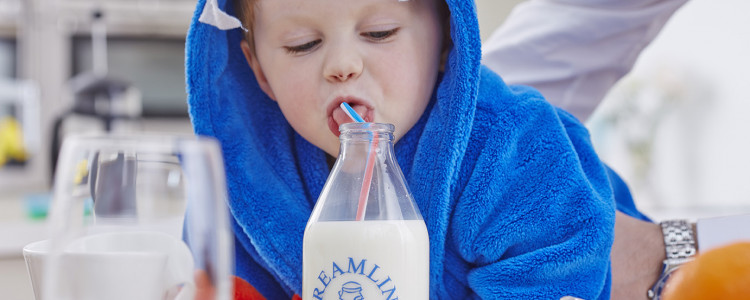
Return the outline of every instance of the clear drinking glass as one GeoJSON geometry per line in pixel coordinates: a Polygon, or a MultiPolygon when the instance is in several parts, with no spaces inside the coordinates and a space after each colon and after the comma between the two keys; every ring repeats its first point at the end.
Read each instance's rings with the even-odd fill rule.
{"type": "Polygon", "coordinates": [[[226,185],[220,147],[214,139],[190,136],[101,136],[73,136],[66,139],[60,152],[49,219],[51,237],[37,254],[36,268],[31,250],[25,253],[34,288],[42,287],[36,299],[159,299],[229,299],[232,291],[231,279],[233,254],[233,240],[228,221],[226,185]]]}

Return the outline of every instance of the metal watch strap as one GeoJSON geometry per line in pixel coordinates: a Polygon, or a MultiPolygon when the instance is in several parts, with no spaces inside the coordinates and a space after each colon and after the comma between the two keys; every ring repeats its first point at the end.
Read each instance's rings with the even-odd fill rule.
{"type": "Polygon", "coordinates": [[[691,260],[697,251],[694,232],[691,224],[686,220],[668,220],[660,223],[662,230],[664,239],[667,261],[673,264],[681,264],[691,260]]]}
{"type": "Polygon", "coordinates": [[[666,255],[666,259],[663,262],[662,273],[657,281],[647,292],[648,298],[658,300],[663,289],[671,273],[684,263],[691,261],[697,252],[697,248],[695,240],[695,236],[692,224],[686,220],[668,220],[660,223],[663,235],[666,255]]]}

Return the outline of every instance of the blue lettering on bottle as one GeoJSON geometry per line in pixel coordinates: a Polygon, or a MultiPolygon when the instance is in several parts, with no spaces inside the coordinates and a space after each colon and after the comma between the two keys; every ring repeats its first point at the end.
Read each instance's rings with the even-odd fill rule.
{"type": "MultiPolygon", "coordinates": [[[[396,287],[392,279],[388,275],[384,280],[380,281],[378,277],[383,278],[380,276],[376,276],[376,272],[380,269],[380,265],[374,264],[372,268],[366,276],[365,271],[367,267],[367,259],[363,259],[356,263],[352,257],[348,257],[348,263],[346,272],[341,269],[336,262],[332,262],[331,268],[332,272],[330,277],[322,270],[317,277],[322,284],[322,289],[315,288],[311,296],[315,299],[321,300],[329,285],[338,277],[348,274],[356,274],[361,275],[369,279],[372,283],[376,285],[383,295],[387,295],[387,300],[398,300],[396,293],[396,287]],[[390,289],[385,289],[390,286],[390,289]]],[[[365,287],[355,280],[346,283],[339,292],[340,296],[345,293],[349,294],[360,293],[365,287]]]]}
{"type": "Polygon", "coordinates": [[[321,295],[325,292],[323,291],[321,291],[316,288],[315,288],[312,296],[316,299],[322,300],[322,299],[321,295]]]}
{"type": "Polygon", "coordinates": [[[340,273],[340,275],[343,275],[344,273],[338,265],[334,262],[332,264],[332,274],[333,274],[332,278],[336,278],[336,273],[340,273]]]}
{"type": "Polygon", "coordinates": [[[367,277],[374,282],[375,282],[379,281],[373,278],[372,277],[376,270],[380,268],[376,263],[373,268],[369,274],[368,273],[367,277]]]}
{"type": "Polygon", "coordinates": [[[382,289],[380,290],[382,291],[383,284],[384,286],[387,282],[391,281],[390,277],[388,276],[386,280],[385,280],[379,284],[378,283],[378,288],[382,289]]]}
{"type": "Polygon", "coordinates": [[[384,294],[389,293],[387,298],[385,299],[390,300],[397,300],[398,298],[398,296],[397,296],[394,298],[392,298],[396,290],[396,289],[395,285],[392,289],[384,291],[381,289],[383,295],[386,295],[384,294]]]}
{"type": "Polygon", "coordinates": [[[355,266],[353,258],[349,257],[348,273],[357,273],[358,269],[359,270],[359,274],[364,275],[364,272],[366,259],[362,259],[359,263],[359,264],[355,266]]]}
{"type": "Polygon", "coordinates": [[[328,278],[324,271],[321,271],[318,277],[318,278],[323,284],[323,292],[327,287],[329,283],[330,285],[331,280],[332,279],[328,278]]]}

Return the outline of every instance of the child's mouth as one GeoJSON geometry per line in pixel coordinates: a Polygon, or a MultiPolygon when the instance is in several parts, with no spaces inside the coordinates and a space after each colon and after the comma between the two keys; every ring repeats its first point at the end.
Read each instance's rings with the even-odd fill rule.
{"type": "MultiPolygon", "coordinates": [[[[341,124],[352,123],[354,122],[343,110],[341,107],[336,107],[332,112],[328,119],[328,123],[330,131],[337,137],[340,135],[339,127],[341,124]]],[[[370,109],[366,106],[362,104],[353,104],[352,107],[366,122],[372,122],[372,114],[370,109]]]]}

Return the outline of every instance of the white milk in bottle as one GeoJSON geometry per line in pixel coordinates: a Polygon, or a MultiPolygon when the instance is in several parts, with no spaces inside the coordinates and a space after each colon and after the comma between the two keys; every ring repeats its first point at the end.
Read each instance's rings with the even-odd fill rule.
{"type": "Polygon", "coordinates": [[[393,125],[372,123],[351,123],[341,125],[341,151],[318,200],[305,230],[303,246],[303,289],[302,296],[304,300],[323,299],[347,300],[386,299],[429,299],[429,240],[425,224],[407,187],[402,173],[394,157],[392,139],[393,125]]]}

